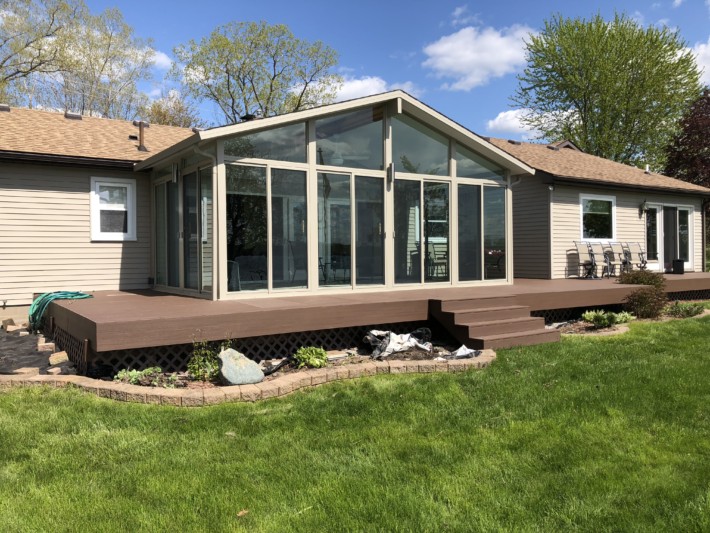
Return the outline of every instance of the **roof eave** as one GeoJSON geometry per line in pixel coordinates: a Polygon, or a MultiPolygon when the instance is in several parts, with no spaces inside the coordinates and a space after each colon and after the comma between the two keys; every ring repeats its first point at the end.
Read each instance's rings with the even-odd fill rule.
{"type": "Polygon", "coordinates": [[[546,173],[554,179],[553,183],[566,183],[578,185],[581,184],[609,188],[631,189],[642,190],[679,194],[685,194],[704,197],[710,197],[710,190],[702,191],[688,189],[653,186],[642,186],[634,184],[620,183],[615,183],[597,180],[558,175],[546,173]]]}
{"type": "Polygon", "coordinates": [[[148,170],[160,163],[160,162],[173,156],[192,145],[198,143],[202,140],[200,137],[201,132],[196,132],[191,136],[139,162],[135,163],[134,170],[139,171],[148,170]]]}
{"type": "Polygon", "coordinates": [[[0,160],[13,162],[46,164],[111,168],[122,170],[133,170],[135,161],[129,160],[122,160],[103,158],[97,158],[77,156],[68,156],[53,154],[46,154],[30,152],[21,152],[0,150],[0,160]]]}

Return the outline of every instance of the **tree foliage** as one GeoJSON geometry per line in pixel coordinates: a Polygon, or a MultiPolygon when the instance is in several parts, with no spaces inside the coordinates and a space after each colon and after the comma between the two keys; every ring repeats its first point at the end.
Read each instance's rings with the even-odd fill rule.
{"type": "Polygon", "coordinates": [[[710,89],[706,88],[700,97],[695,101],[679,123],[680,130],[673,138],[667,148],[667,162],[664,174],[710,188],[710,89]]]}
{"type": "Polygon", "coordinates": [[[64,37],[69,35],[68,28],[77,14],[83,8],[83,4],[74,1],[56,0],[3,0],[0,4],[0,93],[4,96],[10,83],[38,72],[57,72],[60,68],[59,56],[64,44],[64,37]]]}
{"type": "Polygon", "coordinates": [[[167,94],[163,94],[160,98],[153,101],[147,107],[143,115],[144,119],[151,123],[188,128],[191,127],[200,127],[204,125],[193,105],[181,94],[175,90],[171,90],[167,94]]]}
{"type": "Polygon", "coordinates": [[[228,123],[237,123],[242,116],[253,113],[269,116],[307,108],[333,101],[340,86],[340,77],[331,72],[337,61],[337,52],[320,41],[310,42],[296,38],[285,25],[269,25],[264,22],[234,22],[219,27],[199,42],[191,41],[174,49],[178,64],[173,67],[173,75],[183,83],[188,94],[197,100],[205,99],[215,103],[228,123]]]}
{"type": "Polygon", "coordinates": [[[526,44],[527,66],[518,78],[519,84],[512,100],[525,111],[523,122],[541,132],[542,137],[551,140],[569,139],[586,152],[620,162],[641,165],[648,163],[654,168],[663,168],[664,148],[675,131],[677,121],[700,92],[699,73],[694,57],[677,31],[652,26],[645,28],[626,16],[617,14],[610,23],[598,15],[589,20],[564,18],[558,15],[547,21],[541,33],[531,36],[526,44]]]}

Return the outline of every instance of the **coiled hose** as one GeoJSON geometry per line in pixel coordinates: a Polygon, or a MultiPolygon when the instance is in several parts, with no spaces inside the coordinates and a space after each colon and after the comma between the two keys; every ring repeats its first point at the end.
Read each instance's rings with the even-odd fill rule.
{"type": "Polygon", "coordinates": [[[41,325],[44,314],[47,308],[52,301],[59,299],[82,299],[91,298],[92,296],[88,294],[80,292],[62,291],[42,293],[31,305],[29,311],[29,319],[30,331],[34,332],[38,331],[41,325]]]}

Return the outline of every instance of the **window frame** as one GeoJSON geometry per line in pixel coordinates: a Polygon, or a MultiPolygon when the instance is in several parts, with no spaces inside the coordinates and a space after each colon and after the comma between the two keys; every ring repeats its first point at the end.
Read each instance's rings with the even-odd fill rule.
{"type": "Polygon", "coordinates": [[[137,241],[136,220],[137,220],[136,205],[136,178],[95,177],[94,175],[91,179],[90,202],[90,212],[91,240],[95,242],[116,242],[137,241]],[[123,211],[125,210],[127,214],[127,228],[126,232],[107,232],[101,230],[101,211],[123,211]],[[99,190],[100,186],[125,187],[127,202],[124,209],[118,209],[113,207],[109,204],[102,206],[100,202],[99,190]]]}
{"type": "Polygon", "coordinates": [[[580,240],[587,242],[608,242],[615,241],[617,235],[616,212],[616,196],[612,195],[607,195],[585,194],[583,193],[579,195],[580,219],[580,240]],[[584,237],[584,202],[587,200],[595,200],[611,202],[611,236],[602,238],[584,237]]]}

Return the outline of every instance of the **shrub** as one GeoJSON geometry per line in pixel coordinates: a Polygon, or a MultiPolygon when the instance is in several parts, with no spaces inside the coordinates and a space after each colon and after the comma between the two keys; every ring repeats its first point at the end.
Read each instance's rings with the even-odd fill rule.
{"type": "Polygon", "coordinates": [[[651,286],[638,289],[629,294],[624,301],[624,308],[639,318],[658,318],[662,313],[667,302],[667,298],[663,289],[655,286],[651,286]]]}
{"type": "Polygon", "coordinates": [[[218,377],[220,368],[220,361],[218,357],[218,352],[205,341],[193,342],[193,353],[187,364],[187,372],[192,379],[202,381],[212,381],[218,377]]]}
{"type": "Polygon", "coordinates": [[[686,302],[684,303],[676,301],[671,304],[667,305],[664,310],[664,314],[676,318],[686,318],[699,315],[704,311],[705,307],[702,303],[698,303],[686,302]]]}
{"type": "Polygon", "coordinates": [[[128,383],[134,385],[149,385],[156,386],[160,384],[162,371],[160,367],[150,367],[141,371],[137,370],[125,369],[119,371],[114,377],[114,381],[128,383]]]}
{"type": "Polygon", "coordinates": [[[309,367],[312,368],[320,368],[326,366],[327,362],[327,353],[323,348],[313,347],[302,347],[298,349],[293,358],[297,368],[309,367]]]}
{"type": "Polygon", "coordinates": [[[591,310],[585,312],[582,316],[582,320],[592,324],[594,328],[599,329],[613,326],[614,325],[628,322],[634,319],[634,316],[627,312],[615,313],[602,310],[591,310]]]}
{"type": "Polygon", "coordinates": [[[663,274],[649,271],[647,270],[635,270],[621,273],[617,280],[617,282],[621,284],[640,285],[648,285],[663,290],[665,286],[665,281],[663,274]]]}

